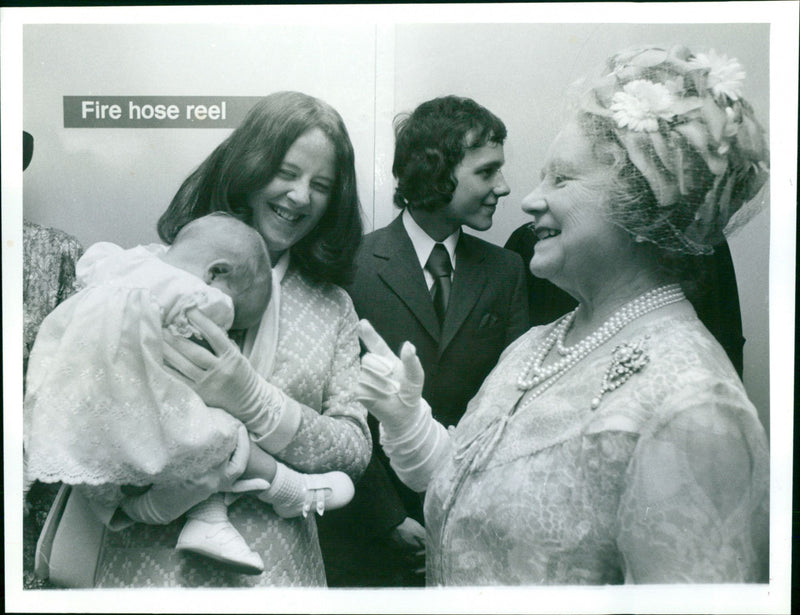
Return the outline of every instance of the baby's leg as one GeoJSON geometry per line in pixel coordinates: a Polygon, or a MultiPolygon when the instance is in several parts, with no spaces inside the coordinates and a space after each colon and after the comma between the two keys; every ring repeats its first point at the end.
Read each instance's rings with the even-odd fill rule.
{"type": "Polygon", "coordinates": [[[229,521],[223,494],[215,494],[192,508],[186,514],[186,522],[180,533],[176,547],[178,551],[190,552],[216,560],[243,574],[260,574],[264,569],[263,561],[259,554],[251,550],[244,539],[229,521]]]}
{"type": "Polygon", "coordinates": [[[342,472],[330,472],[322,474],[305,474],[297,472],[280,462],[251,442],[248,464],[239,481],[239,488],[234,484],[234,491],[249,491],[253,489],[248,483],[255,484],[251,479],[261,479],[269,482],[268,489],[259,487],[257,497],[263,501],[272,504],[276,513],[283,517],[288,518],[301,515],[306,516],[314,505],[318,514],[322,515],[325,509],[335,509],[346,505],[354,496],[354,487],[350,478],[342,472]]]}
{"type": "Polygon", "coordinates": [[[274,457],[256,445],[251,443],[247,465],[242,475],[240,476],[240,480],[245,480],[253,478],[261,478],[271,483],[276,475],[277,463],[274,457]]]}

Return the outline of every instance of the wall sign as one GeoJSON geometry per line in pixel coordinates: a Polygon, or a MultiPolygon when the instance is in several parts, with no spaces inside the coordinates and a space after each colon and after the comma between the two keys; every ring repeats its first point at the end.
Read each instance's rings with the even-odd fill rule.
{"type": "Polygon", "coordinates": [[[262,97],[222,96],[63,96],[64,128],[234,128],[238,126],[248,111],[262,97]]]}

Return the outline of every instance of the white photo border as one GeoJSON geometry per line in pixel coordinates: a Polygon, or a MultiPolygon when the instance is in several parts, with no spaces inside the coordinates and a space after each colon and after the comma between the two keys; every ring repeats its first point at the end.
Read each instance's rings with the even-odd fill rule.
{"type": "Polygon", "coordinates": [[[424,613],[603,613],[626,612],[653,613],[789,613],[790,584],[793,429],[795,251],[797,149],[798,2],[754,2],[682,3],[650,3],[355,5],[271,6],[269,13],[252,6],[40,8],[0,8],[2,120],[2,249],[5,502],[5,585],[7,612],[292,612],[370,613],[387,612],[424,613]],[[22,127],[22,28],[25,24],[190,23],[262,23],[348,24],[354,19],[384,28],[399,23],[721,23],[770,23],[770,96],[771,202],[791,205],[770,210],[770,396],[772,412],[771,464],[771,581],[768,585],[487,588],[400,590],[249,589],[245,590],[22,590],[21,361],[17,360],[22,343],[22,179],[19,137],[22,127]]]}

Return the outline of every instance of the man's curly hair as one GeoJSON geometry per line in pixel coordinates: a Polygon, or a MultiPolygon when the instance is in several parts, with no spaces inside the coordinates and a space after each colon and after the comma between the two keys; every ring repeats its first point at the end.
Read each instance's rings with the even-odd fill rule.
{"type": "Polygon", "coordinates": [[[463,159],[467,150],[481,147],[490,142],[502,145],[507,135],[507,130],[503,122],[491,112],[471,99],[451,95],[430,100],[421,104],[410,114],[405,114],[397,117],[394,124],[396,139],[392,172],[397,181],[394,199],[395,206],[432,210],[447,205],[451,200],[457,184],[454,175],[455,168],[463,159]]]}

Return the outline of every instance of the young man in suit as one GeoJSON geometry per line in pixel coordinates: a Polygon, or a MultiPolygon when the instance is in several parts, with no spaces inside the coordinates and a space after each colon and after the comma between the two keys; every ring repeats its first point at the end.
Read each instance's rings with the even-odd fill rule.
{"type": "MultiPolygon", "coordinates": [[[[396,141],[392,171],[397,183],[394,201],[402,213],[386,227],[367,234],[358,255],[355,279],[348,289],[360,318],[367,318],[391,347],[397,351],[405,340],[413,342],[425,372],[424,397],[432,407],[434,417],[447,426],[456,424],[505,347],[528,329],[528,308],[524,266],[520,256],[461,231],[463,226],[480,231],[489,230],[499,199],[510,192],[502,174],[506,128],[501,120],[471,99],[449,96],[427,101],[395,123],[396,141]]],[[[353,503],[336,514],[326,514],[319,527],[330,586],[391,586],[420,585],[425,581],[419,570],[424,563],[424,534],[421,497],[400,484],[378,444],[377,425],[373,421],[374,456],[364,477],[358,482],[353,503]]]]}

